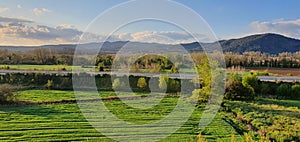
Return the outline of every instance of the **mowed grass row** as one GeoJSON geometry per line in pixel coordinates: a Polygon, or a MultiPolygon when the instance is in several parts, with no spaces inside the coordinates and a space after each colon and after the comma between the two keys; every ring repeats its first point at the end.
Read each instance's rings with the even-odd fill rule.
{"type": "MultiPolygon", "coordinates": [[[[53,104],[49,105],[37,105],[17,107],[0,107],[0,141],[63,141],[111,141],[113,141],[100,133],[89,124],[84,117],[76,104],[53,104]]],[[[242,138],[230,125],[222,119],[222,115],[218,114],[209,126],[202,130],[199,131],[198,124],[201,117],[202,109],[197,108],[186,123],[172,135],[162,140],[163,141],[190,141],[190,139],[195,139],[199,132],[209,140],[214,141],[220,140],[227,141],[231,141],[231,135],[234,134],[236,138],[241,140],[242,138]]],[[[177,98],[164,98],[160,103],[152,108],[139,110],[128,106],[121,101],[109,101],[105,102],[106,107],[118,118],[131,123],[142,124],[147,124],[159,121],[167,116],[173,109],[176,106],[177,98]]],[[[73,91],[39,90],[30,90],[18,92],[18,98],[23,101],[29,100],[37,102],[70,99],[75,99],[73,91]]],[[[114,96],[114,92],[100,92],[100,95],[104,97],[114,96]]],[[[137,100],[128,100],[134,103],[137,100]]],[[[121,137],[123,134],[114,134],[121,137]]],[[[90,102],[92,105],[98,102],[90,102]]],[[[81,94],[86,95],[87,91],[81,94]]],[[[127,93],[129,96],[134,94],[127,93]]]]}

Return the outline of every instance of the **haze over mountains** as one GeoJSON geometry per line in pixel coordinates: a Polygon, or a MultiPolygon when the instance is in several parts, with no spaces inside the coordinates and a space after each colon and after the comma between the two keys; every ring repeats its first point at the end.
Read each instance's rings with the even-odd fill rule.
{"type": "MultiPolygon", "coordinates": [[[[291,38],[276,34],[266,33],[268,34],[258,34],[240,38],[236,39],[224,40],[219,41],[220,44],[224,52],[229,52],[242,53],[248,51],[258,51],[263,53],[276,54],[284,52],[290,52],[292,53],[300,51],[300,40],[291,38]]],[[[156,48],[169,49],[174,48],[180,46],[184,47],[187,51],[193,52],[202,51],[202,48],[199,43],[192,43],[172,45],[165,44],[149,43],[134,42],[124,41],[118,41],[114,42],[104,42],[102,50],[104,52],[111,53],[115,53],[119,51],[119,49],[128,44],[128,43],[135,48],[155,47],[156,48]]],[[[69,52],[73,52],[77,45],[73,44],[63,44],[59,45],[54,45],[32,46],[0,46],[0,51],[5,49],[13,51],[21,52],[28,51],[38,48],[56,49],[59,52],[64,53],[69,52]]],[[[94,49],[99,47],[100,43],[87,43],[80,46],[89,49],[94,49]]],[[[208,47],[217,45],[215,43],[204,43],[202,44],[208,47]]]]}

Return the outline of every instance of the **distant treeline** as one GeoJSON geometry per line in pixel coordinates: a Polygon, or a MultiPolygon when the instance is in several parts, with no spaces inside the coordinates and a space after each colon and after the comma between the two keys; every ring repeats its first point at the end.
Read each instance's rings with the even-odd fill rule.
{"type": "MultiPolygon", "coordinates": [[[[101,55],[94,57],[84,56],[80,57],[76,57],[77,63],[80,65],[86,65],[97,66],[99,70],[110,69],[113,64],[121,68],[130,66],[131,70],[148,69],[152,72],[159,72],[164,70],[168,70],[173,68],[176,73],[176,68],[183,67],[191,62],[185,58],[183,58],[174,53],[168,56],[168,60],[166,57],[155,55],[147,55],[139,58],[135,61],[133,65],[124,61],[129,61],[132,59],[137,59],[132,55],[124,56],[120,57],[113,54],[101,55]]],[[[225,57],[226,67],[238,67],[236,66],[244,67],[258,67],[281,68],[300,68],[300,52],[293,53],[289,53],[285,52],[277,55],[272,55],[264,53],[256,52],[245,52],[241,54],[229,52],[225,52],[225,57]]],[[[26,52],[18,53],[5,50],[0,51],[0,64],[14,64],[51,65],[73,65],[73,54],[61,54],[55,51],[57,50],[43,49],[41,48],[26,52]]],[[[205,53],[201,52],[193,53],[190,54],[196,65],[200,63],[202,59],[207,57],[205,53]]],[[[214,57],[218,58],[221,53],[213,53],[214,57]]]]}
{"type": "Polygon", "coordinates": [[[238,67],[236,66],[245,67],[259,67],[278,68],[299,68],[300,66],[300,52],[292,53],[284,52],[277,55],[272,55],[264,53],[256,52],[245,52],[242,54],[227,52],[225,55],[226,66],[229,67],[238,67]]]}

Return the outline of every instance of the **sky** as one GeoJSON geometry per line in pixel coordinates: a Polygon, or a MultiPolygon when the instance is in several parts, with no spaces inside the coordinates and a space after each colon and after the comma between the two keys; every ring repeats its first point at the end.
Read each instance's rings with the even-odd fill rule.
{"type": "MultiPolygon", "coordinates": [[[[0,37],[1,41],[0,45],[33,45],[54,44],[77,43],[79,39],[86,42],[95,42],[103,40],[106,34],[111,32],[104,29],[111,29],[112,23],[105,23],[99,32],[97,29],[90,30],[86,35],[84,40],[81,36],[95,18],[102,13],[109,11],[109,9],[127,1],[125,0],[75,0],[77,1],[63,0],[0,0],[0,37]]],[[[191,0],[175,0],[177,2],[190,8],[203,18],[211,28],[218,39],[226,39],[237,38],[252,34],[263,33],[278,33],[290,37],[300,39],[300,0],[291,0],[287,1],[281,0],[191,0]]],[[[145,21],[129,24],[115,33],[110,40],[126,40],[144,42],[174,43],[191,42],[195,39],[177,26],[155,21],[145,21]]],[[[180,15],[180,11],[171,11],[175,16],[180,15]]],[[[125,10],[123,15],[131,14],[125,10]]],[[[113,16],[110,20],[114,21],[113,16]]],[[[192,18],[189,22],[193,22],[192,18]]]]}

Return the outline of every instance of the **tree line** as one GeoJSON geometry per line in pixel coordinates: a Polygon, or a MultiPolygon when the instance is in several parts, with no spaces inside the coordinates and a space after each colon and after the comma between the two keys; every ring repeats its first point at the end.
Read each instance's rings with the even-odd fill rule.
{"type": "Polygon", "coordinates": [[[273,55],[265,53],[255,52],[245,52],[242,54],[227,52],[225,55],[226,66],[229,67],[238,67],[236,66],[245,67],[258,67],[277,68],[299,68],[300,66],[300,52],[292,53],[284,52],[277,55],[273,55]]]}
{"type": "MultiPolygon", "coordinates": [[[[292,53],[285,52],[277,55],[273,55],[265,53],[255,52],[245,52],[241,54],[237,53],[229,52],[224,53],[225,57],[226,67],[256,67],[279,68],[300,68],[300,52],[292,53]]],[[[0,64],[21,64],[44,65],[73,65],[73,54],[69,53],[60,53],[53,49],[38,48],[31,51],[23,52],[14,52],[6,50],[0,50],[0,64]]],[[[150,72],[157,72],[183,67],[190,61],[187,60],[178,54],[174,53],[169,55],[167,57],[156,55],[147,55],[139,58],[135,61],[133,65],[130,64],[132,70],[147,69],[152,71],[150,72]]],[[[129,67],[129,62],[125,62],[135,59],[136,55],[131,55],[117,56],[113,54],[108,54],[106,55],[98,55],[95,57],[84,56],[80,57],[76,57],[77,62],[82,65],[96,66],[100,71],[107,70],[111,69],[113,64],[122,67],[129,67]]],[[[197,52],[195,53],[191,53],[190,55],[196,65],[198,65],[201,60],[206,57],[206,54],[202,52],[197,52]]],[[[217,57],[222,53],[211,53],[217,57]]]]}

